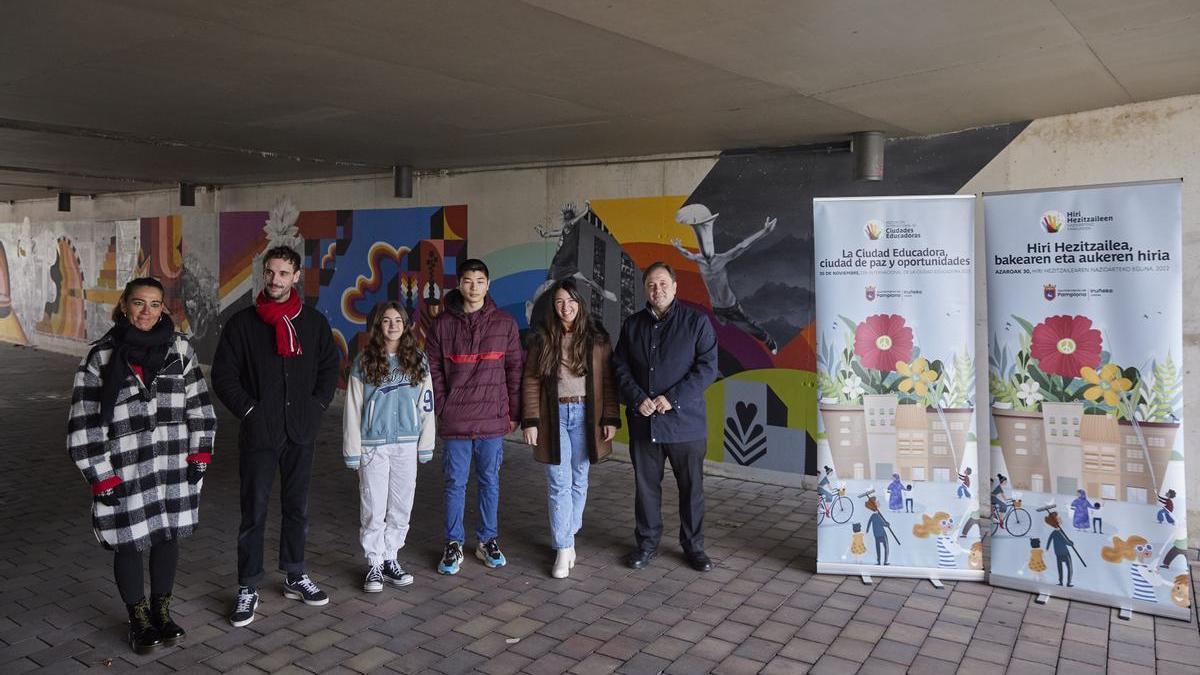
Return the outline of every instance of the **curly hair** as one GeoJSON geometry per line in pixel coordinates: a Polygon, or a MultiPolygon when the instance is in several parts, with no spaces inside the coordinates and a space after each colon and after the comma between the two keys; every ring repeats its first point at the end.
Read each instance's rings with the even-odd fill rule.
{"type": "Polygon", "coordinates": [[[1136,546],[1148,544],[1148,542],[1145,538],[1139,535],[1133,535],[1124,541],[1119,537],[1114,536],[1112,546],[1107,546],[1102,548],[1101,555],[1104,560],[1111,563],[1119,563],[1123,560],[1136,560],[1137,555],[1136,546]]]}
{"type": "Polygon", "coordinates": [[[559,281],[546,291],[551,300],[546,306],[546,316],[537,333],[541,343],[541,347],[536,365],[538,374],[543,378],[556,377],[560,364],[573,374],[581,376],[586,373],[594,345],[604,341],[607,336],[593,324],[587,302],[580,293],[573,279],[568,278],[559,281]],[[560,289],[564,291],[578,304],[579,309],[570,331],[574,338],[567,354],[562,353],[562,342],[565,331],[555,309],[554,299],[560,289]]]}
{"type": "Polygon", "coordinates": [[[390,372],[382,323],[385,312],[390,309],[396,311],[402,319],[405,329],[399,341],[397,356],[401,372],[407,376],[410,386],[420,386],[426,374],[425,359],[417,344],[416,338],[412,330],[412,324],[403,306],[398,301],[385,301],[377,304],[370,312],[367,322],[369,338],[359,358],[364,381],[374,386],[379,386],[386,380],[390,372]]]}
{"type": "Polygon", "coordinates": [[[922,522],[913,526],[913,534],[921,539],[941,534],[941,522],[951,518],[947,512],[938,512],[931,516],[927,514],[922,514],[922,522]]]}

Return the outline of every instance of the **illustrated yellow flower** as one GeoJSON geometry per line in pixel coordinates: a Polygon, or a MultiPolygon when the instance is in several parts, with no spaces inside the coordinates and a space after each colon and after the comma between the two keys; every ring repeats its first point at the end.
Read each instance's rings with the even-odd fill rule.
{"type": "Polygon", "coordinates": [[[899,360],[896,364],[896,371],[904,378],[898,386],[899,390],[906,393],[914,390],[918,396],[925,397],[928,392],[928,385],[936,381],[939,376],[937,372],[929,369],[927,359],[919,357],[910,364],[899,360]]]}
{"type": "Polygon", "coordinates": [[[1103,366],[1099,372],[1090,367],[1084,367],[1080,370],[1081,376],[1090,385],[1084,392],[1084,398],[1090,401],[1096,401],[1102,397],[1105,403],[1110,406],[1117,406],[1120,401],[1120,393],[1128,391],[1132,388],[1132,382],[1127,378],[1121,376],[1122,371],[1116,364],[1108,363],[1103,366]]]}

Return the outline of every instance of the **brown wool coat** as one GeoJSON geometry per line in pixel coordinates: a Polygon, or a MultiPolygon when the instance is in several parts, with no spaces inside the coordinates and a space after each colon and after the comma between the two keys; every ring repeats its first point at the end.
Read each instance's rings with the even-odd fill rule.
{"type": "MultiPolygon", "coordinates": [[[[551,377],[543,378],[536,372],[542,342],[537,339],[529,351],[522,380],[522,428],[538,427],[538,442],[534,450],[534,459],[540,463],[560,464],[558,384],[557,371],[551,377]]],[[[602,427],[606,425],[620,427],[619,405],[615,376],[611,363],[612,346],[605,336],[593,346],[591,362],[585,376],[585,424],[592,431],[586,435],[590,462],[595,463],[605,460],[612,452],[611,441],[604,441],[602,427]],[[601,405],[597,412],[597,401],[601,405]]]]}

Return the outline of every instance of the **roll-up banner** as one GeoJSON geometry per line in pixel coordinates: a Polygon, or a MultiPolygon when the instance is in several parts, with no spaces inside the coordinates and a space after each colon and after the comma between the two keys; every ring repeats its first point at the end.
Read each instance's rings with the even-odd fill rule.
{"type": "Polygon", "coordinates": [[[984,194],[988,272],[989,360],[992,531],[990,576],[991,584],[1166,616],[1191,618],[1188,576],[1182,385],[1181,181],[1175,181],[984,194]]]}
{"type": "Polygon", "coordinates": [[[818,515],[818,572],[960,580],[984,578],[980,527],[977,523],[979,482],[975,431],[974,196],[814,199],[819,393],[818,469],[820,500],[818,515]]]}

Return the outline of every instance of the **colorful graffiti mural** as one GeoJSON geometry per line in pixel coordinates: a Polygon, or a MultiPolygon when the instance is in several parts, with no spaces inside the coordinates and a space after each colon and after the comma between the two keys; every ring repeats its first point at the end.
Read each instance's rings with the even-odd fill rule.
{"type": "Polygon", "coordinates": [[[344,371],[357,351],[369,310],[381,300],[398,300],[404,304],[420,330],[441,311],[441,295],[457,284],[457,265],[467,257],[467,206],[298,212],[286,198],[268,212],[231,212],[220,214],[220,301],[222,320],[250,302],[259,289],[262,252],[276,245],[290,245],[302,254],[302,291],[306,302],[327,316],[342,354],[344,371]]]}

